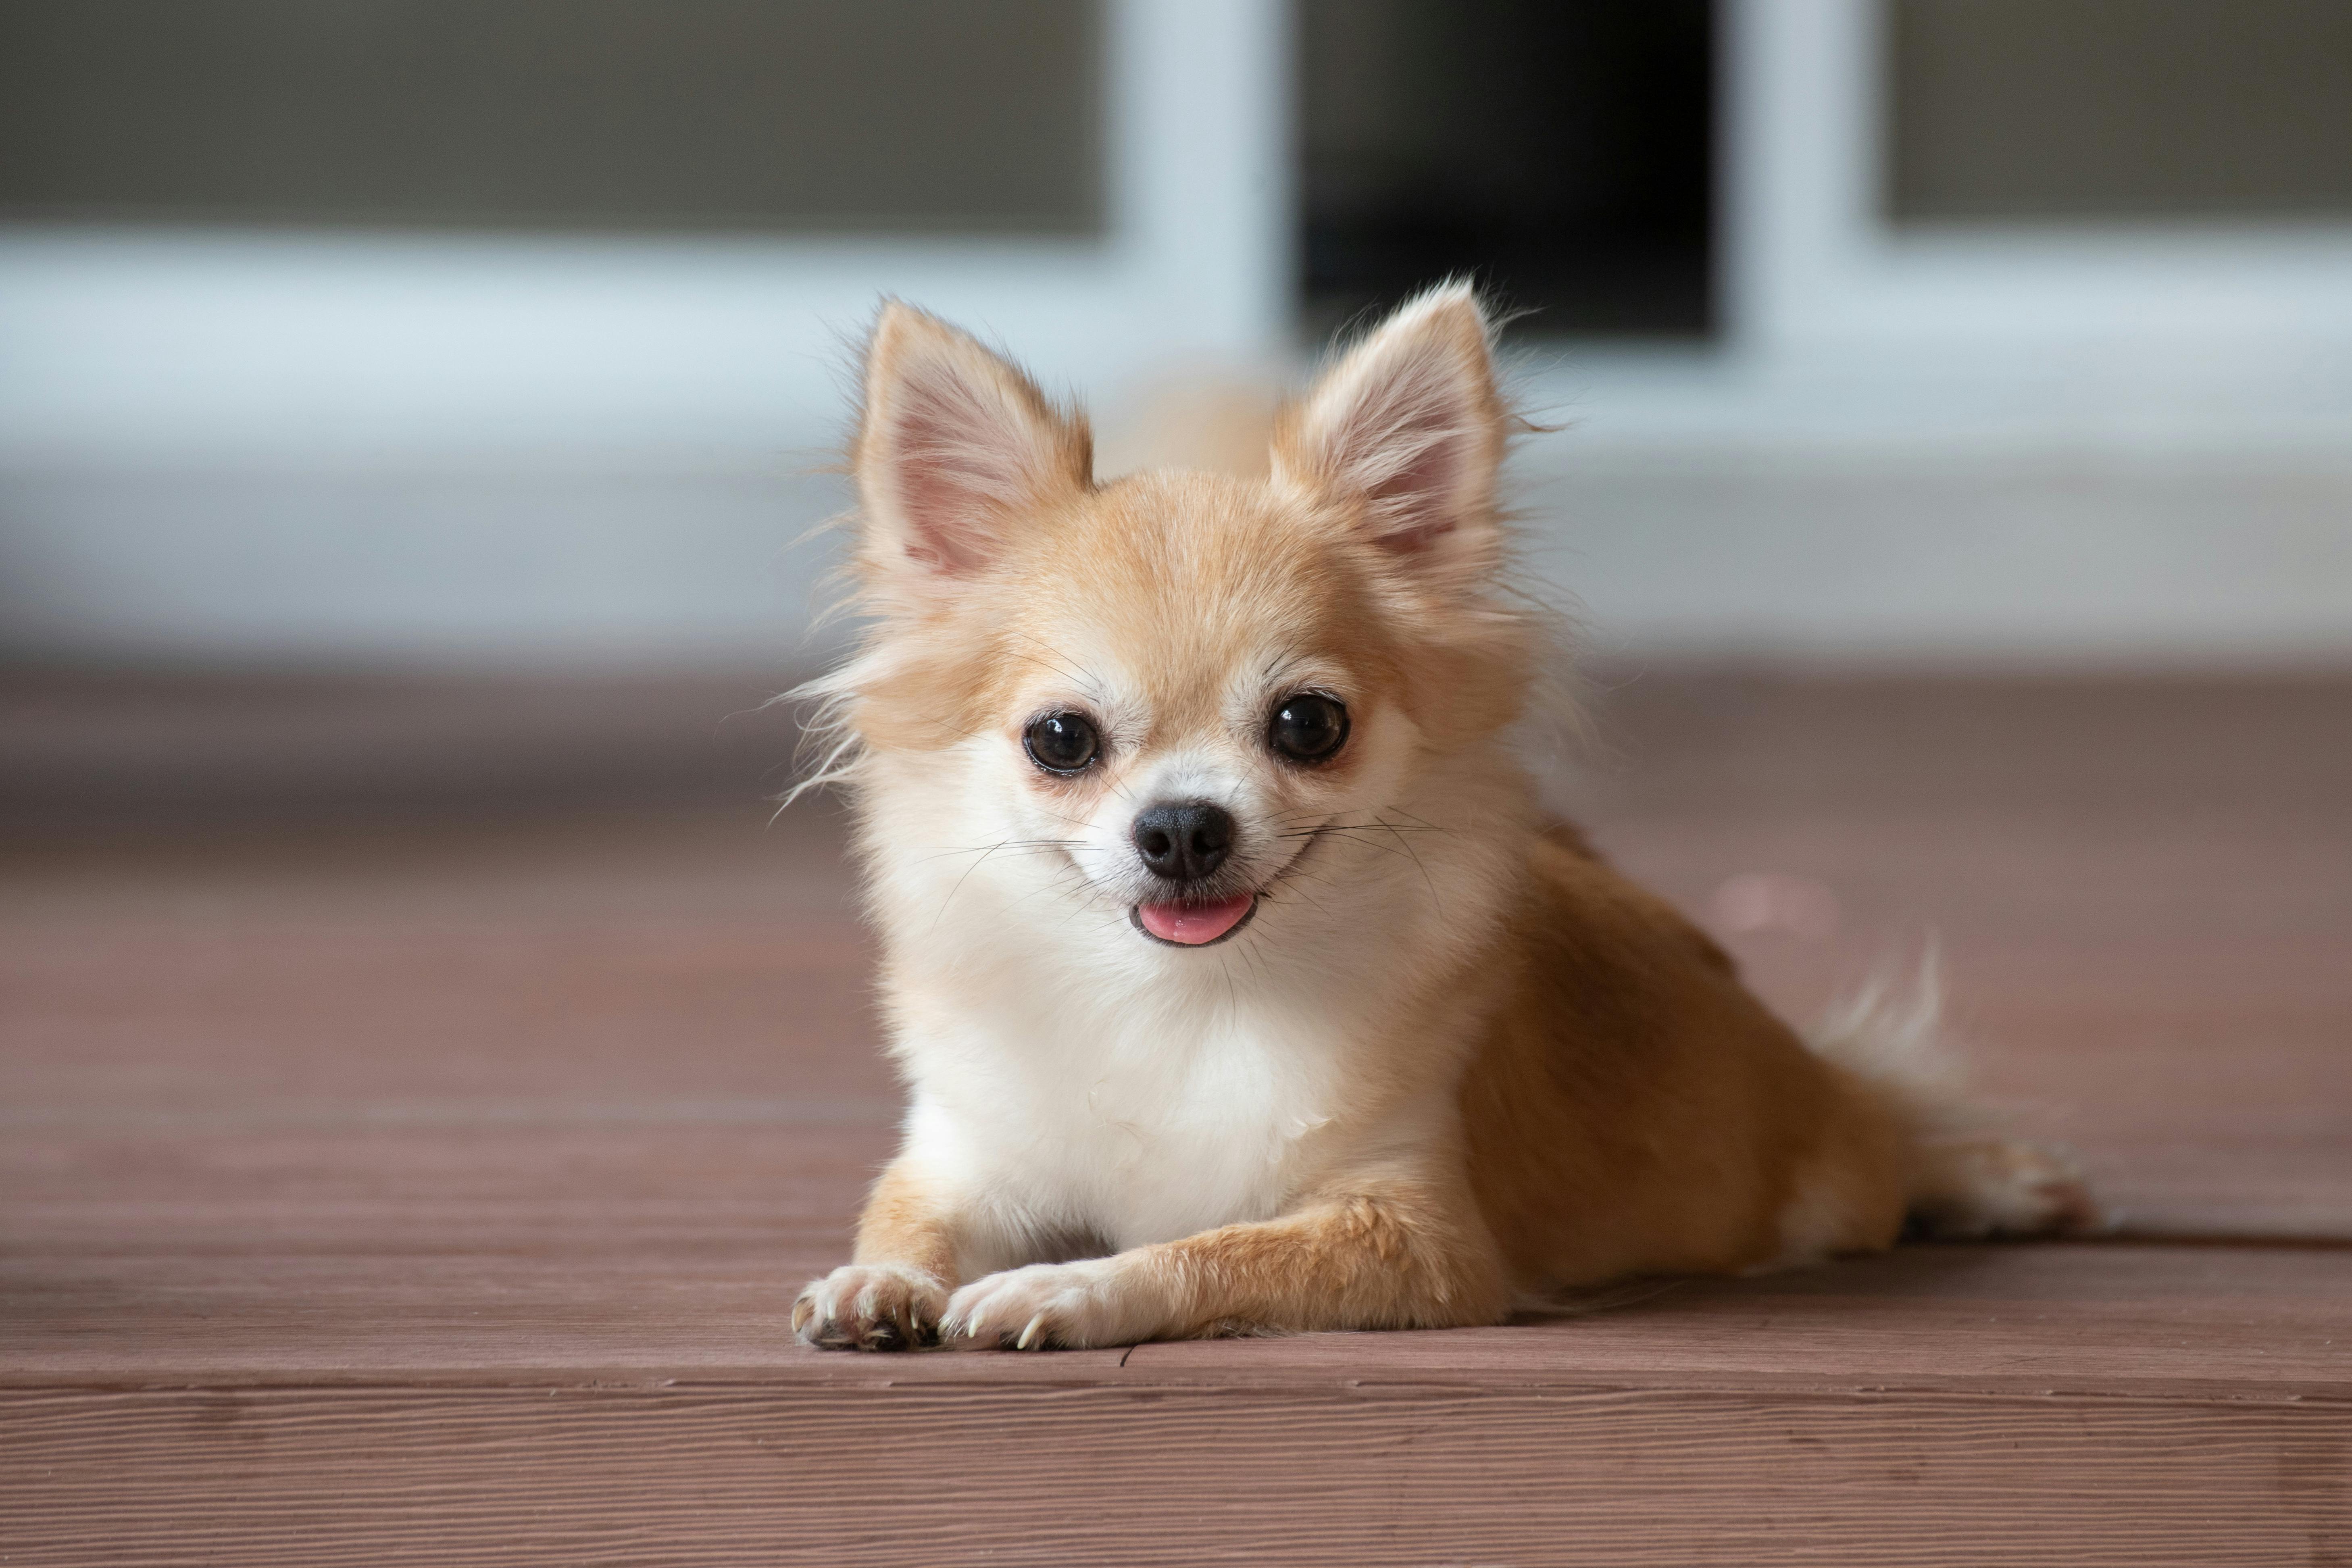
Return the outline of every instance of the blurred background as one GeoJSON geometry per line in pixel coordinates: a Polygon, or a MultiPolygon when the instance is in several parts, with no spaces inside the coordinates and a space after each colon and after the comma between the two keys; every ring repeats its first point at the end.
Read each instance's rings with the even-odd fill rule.
{"type": "MultiPolygon", "coordinates": [[[[791,1287],[833,1263],[898,1114],[834,802],[772,814],[796,739],[788,708],[761,706],[833,651],[811,618],[828,566],[855,344],[885,292],[971,325],[1092,406],[1110,472],[1210,391],[1296,385],[1335,331],[1446,275],[1472,273],[1517,311],[1505,346],[1538,436],[1514,459],[1534,572],[1580,616],[1597,739],[1556,782],[1606,852],[1714,931],[1792,1019],[1940,934],[1957,1028],[1988,1092],[2082,1154],[2137,1235],[2226,1240],[2183,1253],[2239,1332],[2251,1237],[2284,1238],[2335,1313],[2352,1200],[2352,3],[2323,0],[0,0],[0,1361],[53,1352],[80,1387],[181,1381],[179,1352],[369,1369],[390,1343],[516,1365],[762,1364],[791,1287]]],[[[2031,1294],[2119,1302],[2151,1274],[2031,1294]]]]}
{"type": "Polygon", "coordinates": [[[1008,344],[1049,384],[1093,404],[1112,467],[1188,387],[1295,384],[1333,331],[1444,275],[1472,272],[1522,314],[1508,334],[1522,397],[1561,432],[1528,442],[1517,465],[1538,574],[1582,611],[1596,665],[2042,671],[2337,668],[2352,655],[2352,6],[2315,0],[0,0],[0,666],[9,672],[8,789],[68,813],[116,795],[292,790],[301,766],[344,792],[583,785],[586,772],[733,769],[725,790],[775,769],[783,730],[742,710],[824,659],[806,627],[834,542],[801,539],[846,499],[824,465],[843,434],[850,348],[884,292],[914,300],[1008,344]],[[250,777],[251,724],[317,741],[250,777]],[[184,718],[197,685],[222,707],[203,724],[184,718]],[[140,744],[176,757],[129,779],[140,744]]]}

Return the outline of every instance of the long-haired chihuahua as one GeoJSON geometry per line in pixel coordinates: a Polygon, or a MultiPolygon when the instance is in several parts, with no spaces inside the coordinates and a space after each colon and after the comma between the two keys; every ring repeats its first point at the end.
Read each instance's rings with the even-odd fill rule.
{"type": "Polygon", "coordinates": [[[910,1095],[900,1151],[870,1194],[850,1263],[806,1287],[792,1321],[810,1345],[882,1351],[940,1342],[1034,1350],[1211,1335],[1486,1324],[1566,1290],[1635,1275],[1755,1270],[1890,1246],[1907,1222],[1945,1234],[2027,1233],[2089,1223],[2092,1201],[2063,1159],[1990,1130],[1940,1087],[1923,1021],[1866,1016],[1809,1044],[1765,1009],[1712,941],[1543,812],[1513,739],[1545,654],[1544,618],[1508,589],[1497,471],[1517,422],[1497,388],[1490,320],[1468,288],[1426,293],[1356,342],[1276,425],[1265,478],[1158,470],[1097,482],[1087,425],[973,339],[919,310],[890,303],[871,333],[852,461],[859,496],[856,597],[868,628],[853,659],[817,685],[835,746],[824,772],[851,791],[883,958],[886,1024],[910,1095]]]}

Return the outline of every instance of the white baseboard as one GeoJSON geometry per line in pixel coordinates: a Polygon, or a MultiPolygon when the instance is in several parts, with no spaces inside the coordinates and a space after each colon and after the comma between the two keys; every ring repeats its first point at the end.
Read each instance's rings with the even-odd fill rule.
{"type": "Polygon", "coordinates": [[[833,557],[831,541],[804,537],[845,503],[838,479],[757,472],[588,473],[537,468],[515,471],[0,473],[0,647],[21,656],[115,662],[288,663],[505,668],[794,663],[833,557]]]}
{"type": "Polygon", "coordinates": [[[1533,572],[1581,602],[1597,647],[1641,656],[1779,657],[1871,663],[2107,664],[2352,661],[2352,465],[2285,458],[1913,459],[1678,456],[1562,463],[1528,484],[1533,572]]]}
{"type": "MultiPolygon", "coordinates": [[[[1591,647],[1607,657],[1790,658],[1871,664],[2352,663],[2352,465],[2304,457],[2032,458],[1772,454],[1583,443],[1554,437],[1521,462],[1530,571],[1581,605],[1591,647]]],[[[837,480],[747,471],[594,474],[542,469],[509,472],[0,472],[0,648],[20,656],[101,660],[528,666],[794,660],[833,555],[830,541],[793,543],[844,501],[837,480]]]]}

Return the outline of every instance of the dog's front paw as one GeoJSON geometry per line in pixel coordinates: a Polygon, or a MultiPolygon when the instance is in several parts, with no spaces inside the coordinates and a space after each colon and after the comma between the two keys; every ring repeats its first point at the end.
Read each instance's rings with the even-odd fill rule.
{"type": "Polygon", "coordinates": [[[818,1348],[892,1351],[935,1344],[949,1296],[941,1284],[927,1273],[902,1265],[847,1265],[808,1285],[793,1303],[793,1326],[801,1342],[818,1348]]]}
{"type": "Polygon", "coordinates": [[[940,1332],[948,1341],[972,1347],[1027,1350],[1076,1349],[1131,1343],[1152,1337],[1160,1326],[1157,1300],[1137,1282],[1134,1271],[1113,1258],[1063,1264],[1033,1265],[991,1275],[957,1290],[949,1302],[940,1332]]]}

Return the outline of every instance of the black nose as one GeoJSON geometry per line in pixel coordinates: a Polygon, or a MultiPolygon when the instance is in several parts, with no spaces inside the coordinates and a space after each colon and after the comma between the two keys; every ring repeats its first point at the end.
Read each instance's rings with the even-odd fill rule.
{"type": "Polygon", "coordinates": [[[1137,816],[1132,837],[1146,866],[1158,876],[1176,881],[1193,881],[1209,876],[1227,858],[1233,839],[1234,821],[1223,808],[1206,803],[1153,805],[1137,816]]]}

